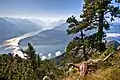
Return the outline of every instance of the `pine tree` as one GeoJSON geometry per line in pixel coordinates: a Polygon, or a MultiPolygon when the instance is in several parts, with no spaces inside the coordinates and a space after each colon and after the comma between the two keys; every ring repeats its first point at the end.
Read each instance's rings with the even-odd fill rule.
{"type": "Polygon", "coordinates": [[[67,29],[67,33],[70,35],[71,34],[75,34],[80,32],[80,39],[78,40],[78,44],[77,53],[78,51],[82,45],[83,49],[83,54],[86,61],[87,59],[87,54],[85,52],[85,48],[84,39],[85,33],[84,35],[83,31],[86,27],[87,24],[86,23],[82,21],[78,21],[73,15],[72,17],[68,18],[66,22],[70,24],[68,27],[70,28],[67,29]]]}
{"type": "Polygon", "coordinates": [[[31,64],[33,68],[34,71],[37,67],[36,56],[36,52],[35,54],[36,51],[30,43],[28,43],[28,48],[24,51],[23,52],[28,55],[29,59],[31,60],[31,64]]]}
{"type": "Polygon", "coordinates": [[[36,52],[32,45],[29,43],[28,44],[28,48],[24,51],[23,52],[27,54],[29,56],[30,60],[35,60],[36,58],[36,53],[34,52],[36,52]]]}
{"type": "MultiPolygon", "coordinates": [[[[81,21],[79,21],[73,16],[67,19],[67,23],[71,24],[67,27],[69,27],[67,31],[68,34],[74,34],[78,33],[82,34],[80,36],[80,40],[78,41],[82,41],[80,42],[79,43],[83,42],[82,43],[83,47],[83,53],[85,58],[87,56],[86,47],[85,48],[86,44],[86,39],[89,39],[90,39],[90,41],[88,40],[87,41],[90,46],[88,47],[92,47],[95,48],[101,52],[102,51],[105,49],[105,42],[102,41],[105,39],[105,35],[106,36],[104,31],[102,30],[106,29],[104,30],[109,30],[110,25],[108,21],[110,18],[111,23],[116,17],[120,17],[120,12],[119,5],[112,4],[113,0],[84,0],[85,4],[83,6],[83,11],[81,15],[80,14],[81,21]],[[93,34],[89,36],[85,36],[83,33],[84,31],[85,29],[85,31],[93,29],[94,28],[98,29],[97,30],[97,33],[93,34]],[[95,41],[96,42],[90,42],[91,41],[95,41]],[[109,19],[107,19],[108,17],[109,19]],[[92,39],[90,38],[94,38],[92,39]]],[[[120,3],[120,0],[116,0],[115,3],[120,3]]],[[[79,47],[81,46],[79,45],[78,45],[79,47]]],[[[79,51],[79,48],[78,49],[79,51]]]]}
{"type": "MultiPolygon", "coordinates": [[[[91,29],[96,27],[98,29],[96,37],[97,37],[99,47],[98,45],[98,49],[101,50],[103,42],[103,40],[105,36],[104,31],[103,33],[103,29],[109,29],[109,25],[110,27],[108,20],[107,22],[106,16],[109,16],[110,20],[112,21],[115,19],[113,18],[120,17],[120,11],[119,6],[117,6],[114,4],[112,4],[113,0],[84,0],[85,3],[83,9],[83,14],[81,15],[81,19],[82,17],[84,22],[85,21],[89,24],[86,26],[90,28],[87,29],[91,29]]],[[[120,3],[120,0],[116,0],[115,3],[120,3]]]]}

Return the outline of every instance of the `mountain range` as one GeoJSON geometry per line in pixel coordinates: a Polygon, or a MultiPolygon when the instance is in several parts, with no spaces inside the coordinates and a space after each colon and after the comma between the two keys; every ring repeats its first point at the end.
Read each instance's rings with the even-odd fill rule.
{"type": "Polygon", "coordinates": [[[27,45],[28,42],[33,44],[34,45],[44,45],[48,44],[46,45],[51,44],[58,44],[66,42],[69,40],[70,40],[71,37],[67,35],[66,31],[67,29],[68,24],[67,23],[63,23],[61,24],[56,26],[52,29],[43,31],[36,35],[25,39],[23,41],[22,39],[20,43],[22,46],[27,45]]]}
{"type": "MultiPolygon", "coordinates": [[[[68,28],[68,24],[64,21],[66,20],[52,21],[54,22],[49,21],[51,22],[43,22],[42,20],[34,19],[28,19],[14,18],[10,18],[6,17],[4,18],[0,18],[0,43],[5,40],[16,37],[17,36],[23,35],[23,34],[36,31],[43,29],[45,29],[45,30],[37,34],[37,35],[26,38],[20,41],[19,45],[22,47],[26,47],[27,45],[27,43],[29,43],[33,44],[38,52],[39,53],[43,53],[47,54],[50,53],[54,53],[58,51],[64,52],[64,50],[69,42],[75,35],[68,36],[66,32],[67,28],[68,28]]],[[[113,24],[111,24],[111,30],[105,32],[110,33],[120,33],[120,23],[116,22],[113,24]]],[[[93,30],[85,33],[88,34],[90,33],[88,32],[92,33],[90,32],[94,32],[97,30],[93,30]]]]}
{"type": "Polygon", "coordinates": [[[22,35],[26,33],[32,32],[35,31],[40,30],[45,26],[42,24],[42,20],[40,25],[40,22],[39,24],[35,24],[37,23],[30,21],[32,20],[26,19],[17,18],[13,18],[3,17],[5,18],[0,18],[0,34],[1,38],[0,36],[0,42],[4,42],[2,41],[15,37],[22,35]]]}
{"type": "MultiPolygon", "coordinates": [[[[57,51],[61,50],[62,51],[63,51],[69,42],[75,35],[68,36],[66,32],[67,28],[68,28],[68,24],[64,22],[62,23],[61,23],[58,25],[57,25],[53,28],[52,29],[43,31],[36,35],[25,39],[20,41],[20,45],[24,47],[25,46],[26,46],[28,42],[33,44],[36,48],[37,51],[39,52],[46,53],[51,52],[49,53],[57,51]],[[48,47],[49,46],[51,47],[48,47]]],[[[105,32],[109,33],[116,33],[114,32],[120,33],[119,31],[120,27],[120,23],[116,23],[116,21],[114,25],[112,23],[110,28],[111,29],[105,32]],[[115,28],[117,29],[112,29],[115,28]]],[[[91,31],[87,31],[86,34],[89,35],[91,33],[97,31],[95,30],[89,30],[91,31]]],[[[112,37],[111,41],[113,39],[112,37]]]]}
{"type": "Polygon", "coordinates": [[[54,28],[47,30],[41,32],[34,36],[24,39],[20,41],[20,46],[25,47],[27,46],[27,43],[31,43],[35,48],[38,54],[39,53],[43,53],[44,56],[47,56],[50,52],[51,56],[55,56],[56,54],[56,52],[64,52],[64,51],[67,46],[67,45],[69,42],[73,37],[74,36],[68,36],[66,32],[67,28],[68,28],[68,24],[60,20],[61,21],[55,24],[54,22],[55,27],[54,25],[54,28]],[[59,23],[62,22],[64,23],[59,23]]]}

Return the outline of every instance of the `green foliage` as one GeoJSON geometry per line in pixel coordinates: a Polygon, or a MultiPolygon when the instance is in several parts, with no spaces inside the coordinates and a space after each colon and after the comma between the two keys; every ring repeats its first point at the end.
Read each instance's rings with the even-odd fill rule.
{"type": "Polygon", "coordinates": [[[97,52],[93,54],[92,53],[92,58],[95,59],[103,59],[111,53],[115,52],[115,51],[114,47],[111,47],[105,50],[105,51],[101,53],[97,52]]]}
{"type": "Polygon", "coordinates": [[[32,45],[29,43],[28,44],[28,48],[24,51],[22,52],[25,54],[27,54],[30,59],[31,60],[35,60],[36,56],[36,53],[34,52],[36,52],[32,45]]]}
{"type": "Polygon", "coordinates": [[[62,75],[64,74],[63,70],[59,69],[55,63],[54,60],[50,59],[52,60],[46,60],[42,61],[40,57],[38,56],[40,55],[36,56],[35,55],[35,51],[32,45],[30,44],[28,44],[28,48],[23,52],[26,52],[28,54],[29,58],[27,59],[23,59],[18,56],[19,55],[14,56],[10,56],[6,54],[4,54],[0,55],[0,79],[3,78],[1,79],[12,80],[42,80],[44,76],[48,76],[51,80],[58,80],[61,76],[62,75]]]}
{"type": "MultiPolygon", "coordinates": [[[[110,25],[106,16],[110,16],[108,17],[111,21],[115,21],[113,20],[117,17],[120,17],[120,11],[119,6],[117,6],[113,4],[112,3],[113,0],[84,0],[85,4],[84,2],[83,8],[83,12],[80,16],[80,18],[83,20],[79,21],[73,16],[69,18],[68,18],[66,22],[70,24],[68,27],[67,33],[69,34],[73,34],[80,33],[80,37],[78,38],[81,38],[77,41],[78,40],[73,40],[69,43],[66,51],[69,52],[76,47],[77,47],[79,48],[75,51],[77,52],[80,48],[82,44],[83,47],[83,53],[85,58],[87,59],[87,57],[89,50],[94,49],[94,48],[98,50],[100,51],[98,52],[102,52],[106,49],[105,46],[105,38],[106,36],[104,31],[102,30],[106,29],[104,30],[109,30],[110,25]],[[91,36],[84,36],[86,35],[82,32],[89,30],[90,30],[94,28],[98,29],[96,30],[98,31],[94,34],[89,35],[91,36]],[[88,49],[88,50],[86,53],[86,49],[88,49]]],[[[117,0],[114,2],[119,4],[120,2],[119,0],[117,0]]]]}
{"type": "Polygon", "coordinates": [[[69,52],[77,46],[82,45],[80,42],[80,38],[78,37],[75,38],[71,41],[69,43],[66,49],[67,52],[69,52]]]}
{"type": "Polygon", "coordinates": [[[17,56],[13,58],[14,57],[6,56],[7,60],[6,60],[4,55],[6,54],[4,54],[0,56],[5,59],[0,60],[0,66],[1,64],[0,69],[0,77],[4,77],[5,79],[12,80],[29,80],[27,79],[31,80],[35,80],[36,79],[35,72],[31,69],[31,65],[29,61],[19,58],[21,57],[18,58],[17,56]]]}
{"type": "MultiPolygon", "coordinates": [[[[80,33],[80,37],[77,37],[81,39],[78,39],[77,44],[79,45],[76,45],[76,48],[77,47],[79,48],[75,51],[77,52],[82,45],[83,47],[82,46],[83,53],[85,60],[87,60],[85,51],[85,47],[84,40],[85,34],[83,32],[84,29],[86,29],[86,25],[87,25],[89,24],[84,21],[79,21],[73,16],[69,18],[68,18],[66,22],[70,24],[68,27],[67,32],[69,34],[73,34],[80,33]]],[[[73,44],[77,42],[75,40],[74,40],[71,42],[70,43],[68,46],[67,51],[70,51],[70,49],[75,47],[75,44],[74,46],[73,44]],[[73,47],[71,47],[72,45],[73,45],[73,47]]]]}
{"type": "Polygon", "coordinates": [[[115,51],[114,47],[110,47],[112,48],[109,48],[102,53],[101,58],[104,58],[108,55],[113,52],[115,52],[115,51]]]}
{"type": "Polygon", "coordinates": [[[82,28],[78,27],[79,25],[79,21],[77,21],[77,19],[73,16],[69,18],[68,18],[66,22],[70,24],[68,27],[69,27],[67,30],[68,35],[69,34],[73,34],[78,33],[81,29],[82,28]]]}
{"type": "Polygon", "coordinates": [[[89,36],[86,36],[85,39],[85,44],[87,48],[91,47],[92,48],[96,48],[96,50],[98,45],[96,37],[96,33],[89,36]]]}
{"type": "MultiPolygon", "coordinates": [[[[104,36],[105,37],[104,35],[103,28],[107,30],[108,30],[110,26],[105,16],[106,16],[106,15],[110,17],[107,17],[111,19],[112,22],[116,17],[120,17],[120,11],[119,6],[115,6],[114,4],[111,4],[113,0],[84,0],[85,3],[83,9],[83,14],[80,16],[85,19],[81,20],[84,21],[90,24],[87,25],[87,27],[94,27],[92,28],[97,27],[98,29],[98,31],[96,36],[99,44],[98,44],[99,46],[100,51],[102,46],[101,45],[101,44],[103,40],[104,36]],[[109,13],[110,15],[110,16],[108,15],[109,13]]],[[[116,0],[116,3],[119,3],[119,0],[116,0]]]]}

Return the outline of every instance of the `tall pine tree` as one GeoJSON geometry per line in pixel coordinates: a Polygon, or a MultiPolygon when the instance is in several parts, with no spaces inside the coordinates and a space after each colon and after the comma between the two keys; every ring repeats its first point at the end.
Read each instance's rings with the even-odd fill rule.
{"type": "Polygon", "coordinates": [[[98,29],[97,33],[97,37],[96,35],[98,42],[98,49],[101,51],[103,47],[102,44],[103,46],[103,40],[105,36],[103,30],[104,29],[109,29],[109,25],[110,27],[108,20],[107,22],[106,16],[110,16],[107,18],[110,18],[110,21],[113,21],[116,17],[120,17],[120,12],[119,5],[112,4],[113,3],[117,3],[119,4],[120,2],[120,0],[115,0],[115,2],[112,0],[84,0],[85,3],[83,9],[83,15],[82,13],[81,18],[88,23],[87,27],[89,28],[87,29],[91,29],[96,27],[98,29]]]}
{"type": "Polygon", "coordinates": [[[67,27],[69,27],[67,30],[67,32],[69,35],[72,34],[80,33],[80,38],[78,40],[78,47],[76,52],[78,52],[81,46],[82,46],[83,52],[83,54],[86,61],[87,59],[87,55],[85,51],[85,45],[84,40],[85,34],[83,32],[84,29],[86,29],[86,27],[88,24],[84,21],[79,21],[73,16],[67,19],[67,23],[71,24],[67,27]]]}

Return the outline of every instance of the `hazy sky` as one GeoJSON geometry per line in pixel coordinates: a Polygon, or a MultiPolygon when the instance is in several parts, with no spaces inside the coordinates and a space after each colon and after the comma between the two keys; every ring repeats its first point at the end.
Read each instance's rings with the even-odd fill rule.
{"type": "Polygon", "coordinates": [[[72,14],[77,15],[79,15],[81,11],[82,7],[83,0],[0,0],[0,16],[4,17],[4,16],[8,17],[6,16],[11,17],[26,17],[30,18],[28,17],[33,18],[31,17],[36,18],[51,18],[49,19],[53,18],[56,19],[61,18],[65,18],[72,15],[72,14]]]}

